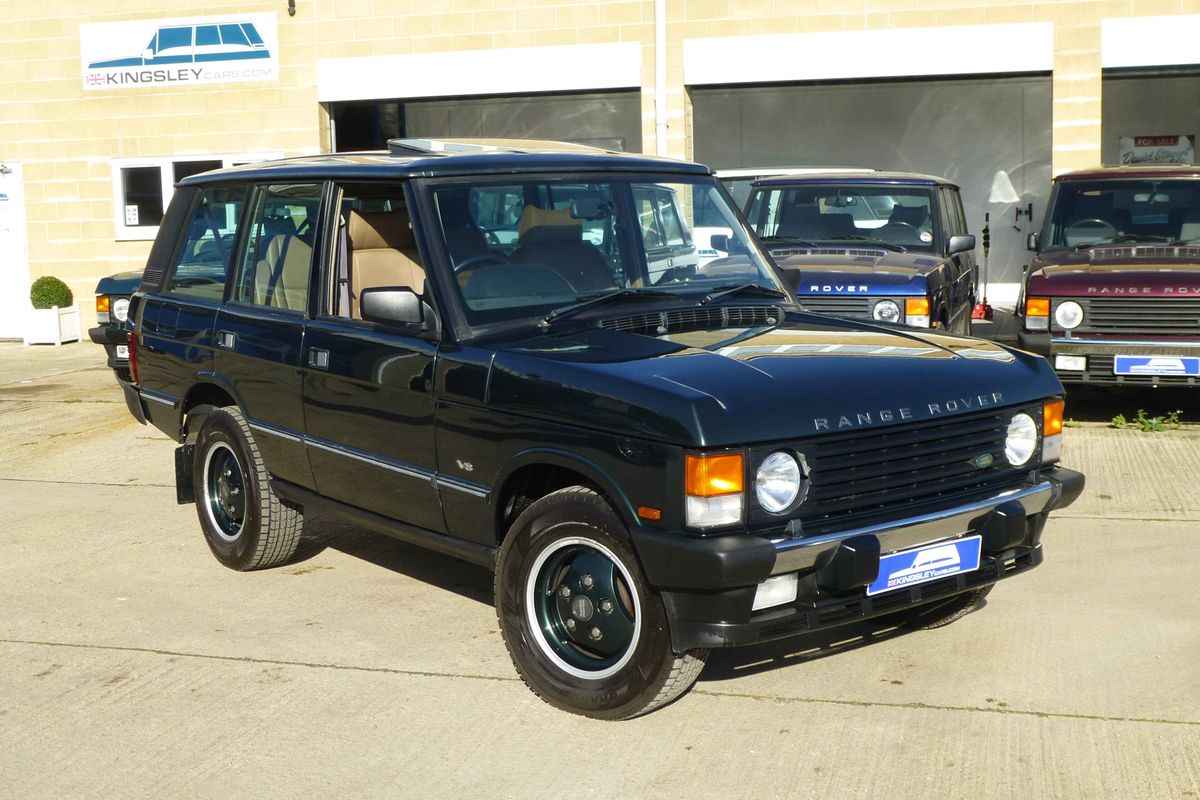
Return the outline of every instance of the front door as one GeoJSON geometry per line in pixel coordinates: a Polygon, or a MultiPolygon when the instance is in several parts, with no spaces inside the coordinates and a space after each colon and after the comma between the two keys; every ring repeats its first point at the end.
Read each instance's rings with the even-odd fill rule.
{"type": "Polygon", "coordinates": [[[0,162],[0,338],[21,338],[24,332],[23,328],[30,305],[29,295],[30,287],[22,173],[22,165],[14,162],[0,162]]]}
{"type": "Polygon", "coordinates": [[[323,299],[325,311],[309,323],[304,344],[304,396],[308,451],[318,491],[324,496],[432,531],[446,531],[435,482],[436,470],[433,379],[437,348],[437,339],[419,328],[376,323],[362,319],[360,299],[366,288],[405,287],[424,295],[424,271],[414,243],[403,186],[364,184],[342,186],[334,271],[323,299]]]}

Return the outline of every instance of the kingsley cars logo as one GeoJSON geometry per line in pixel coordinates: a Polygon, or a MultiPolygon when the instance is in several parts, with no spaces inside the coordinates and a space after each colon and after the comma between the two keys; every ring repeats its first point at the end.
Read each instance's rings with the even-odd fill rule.
{"type": "Polygon", "coordinates": [[[209,17],[81,25],[80,32],[84,89],[105,89],[278,79],[278,48],[275,14],[266,13],[224,17],[209,17]]]}

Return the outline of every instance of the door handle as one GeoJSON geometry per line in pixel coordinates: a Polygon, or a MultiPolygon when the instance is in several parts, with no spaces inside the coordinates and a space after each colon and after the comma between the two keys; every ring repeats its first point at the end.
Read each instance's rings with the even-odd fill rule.
{"type": "Polygon", "coordinates": [[[319,369],[328,369],[329,363],[329,351],[317,348],[311,348],[308,353],[308,366],[319,369]]]}
{"type": "Polygon", "coordinates": [[[218,331],[216,339],[217,346],[229,350],[235,350],[237,342],[237,337],[236,333],[225,331],[218,331]]]}

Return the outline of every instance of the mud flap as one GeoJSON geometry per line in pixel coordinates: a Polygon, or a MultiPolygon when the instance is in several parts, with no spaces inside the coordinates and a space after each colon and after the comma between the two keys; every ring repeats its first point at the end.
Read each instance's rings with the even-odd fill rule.
{"type": "Polygon", "coordinates": [[[193,475],[194,445],[183,445],[175,449],[175,469],[177,500],[177,504],[187,504],[195,502],[193,487],[193,475]]]}

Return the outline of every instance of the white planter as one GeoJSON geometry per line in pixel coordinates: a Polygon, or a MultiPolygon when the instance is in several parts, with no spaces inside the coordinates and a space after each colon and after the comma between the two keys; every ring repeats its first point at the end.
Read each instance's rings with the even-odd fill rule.
{"type": "Polygon", "coordinates": [[[29,309],[24,332],[24,344],[53,344],[57,346],[65,342],[80,340],[81,327],[79,306],[76,304],[71,306],[62,308],[54,307],[50,309],[29,309]]]}

